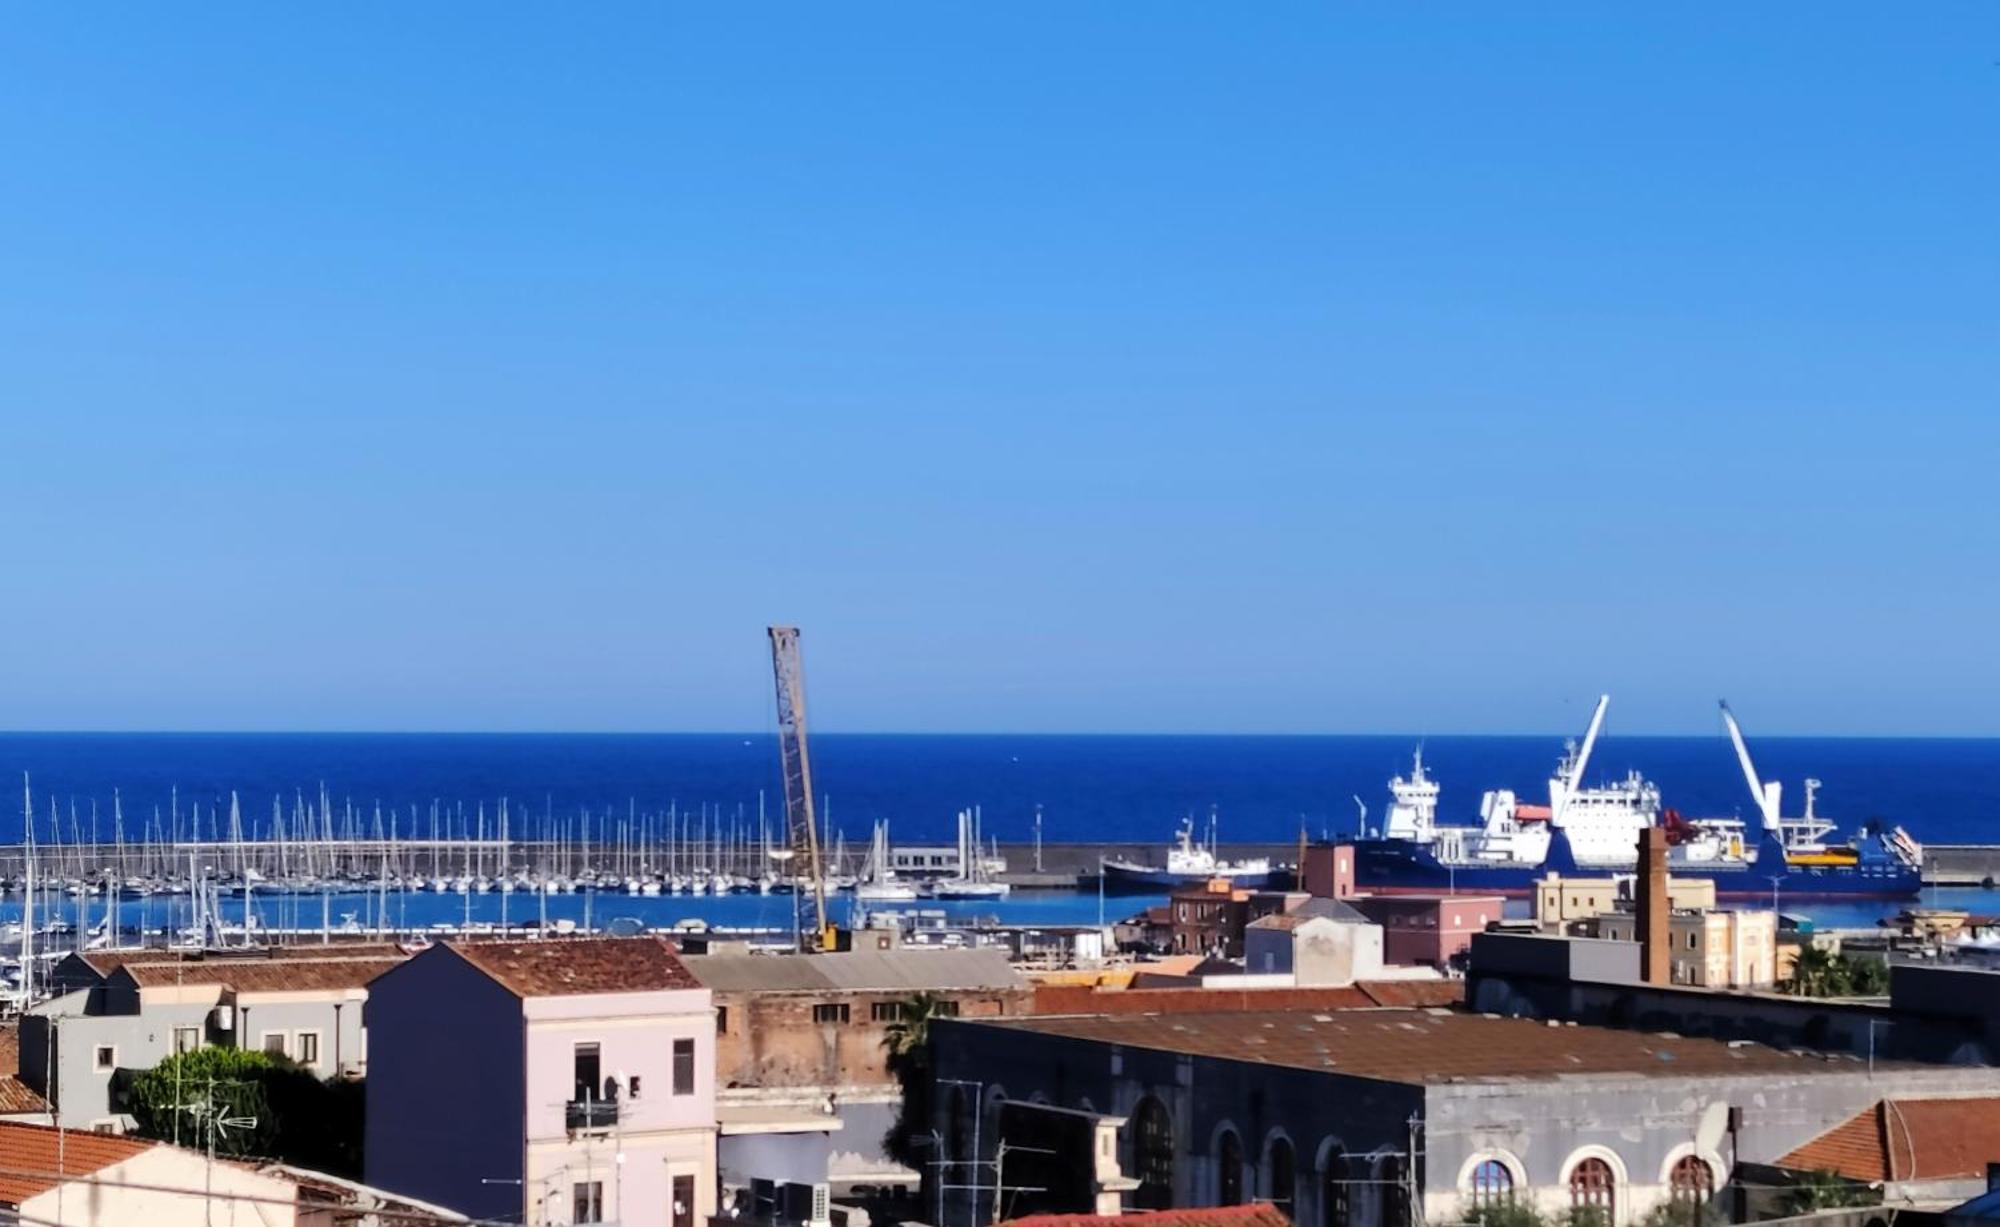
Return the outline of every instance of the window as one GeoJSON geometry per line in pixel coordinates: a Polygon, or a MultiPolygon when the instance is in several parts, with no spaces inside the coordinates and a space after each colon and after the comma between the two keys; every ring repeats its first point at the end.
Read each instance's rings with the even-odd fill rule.
{"type": "Polygon", "coordinates": [[[728,1030],[728,1007],[716,1007],[716,1030],[718,1034],[726,1034],[728,1030]]]}
{"type": "Polygon", "coordinates": [[[572,1187],[572,1222],[576,1224],[594,1224],[603,1222],[603,1183],[599,1181],[575,1182],[572,1187]]]}
{"type": "Polygon", "coordinates": [[[1709,1165],[1699,1157],[1688,1155],[1676,1161],[1670,1173],[1670,1197],[1675,1204],[1689,1206],[1704,1206],[1714,1195],[1714,1174],[1709,1165]]]}
{"type": "Polygon", "coordinates": [[[289,1055],[289,1049],[288,1036],[283,1032],[265,1032],[261,1038],[261,1047],[265,1054],[284,1057],[289,1055]]]}
{"type": "Polygon", "coordinates": [[[194,1051],[202,1047],[202,1037],[200,1028],[188,1027],[178,1027],[173,1030],[173,1053],[178,1054],[194,1051]]]}
{"type": "Polygon", "coordinates": [[[1133,1117],[1133,1160],[1131,1174],[1141,1182],[1133,1197],[1134,1206],[1141,1209],[1160,1210],[1171,1208],[1173,1196],[1173,1146],[1172,1125],[1166,1109],[1158,1099],[1149,1096],[1140,1102],[1133,1117]]]}
{"type": "Polygon", "coordinates": [[[1243,1171],[1243,1155],[1240,1141],[1234,1130],[1225,1130],[1218,1142],[1218,1204],[1226,1206],[1242,1204],[1243,1199],[1242,1179],[1243,1171]]]}
{"type": "Polygon", "coordinates": [[[297,1034],[297,1060],[301,1065],[314,1066],[318,1064],[320,1059],[320,1034],[315,1031],[302,1031],[297,1034]]]}
{"type": "Polygon", "coordinates": [[[941,1017],[959,1017],[961,1003],[956,1000],[939,1000],[934,1003],[934,1015],[941,1017]]]}
{"type": "Polygon", "coordinates": [[[822,1003],[813,1005],[813,1022],[818,1023],[831,1023],[844,1024],[850,1021],[850,1006],[845,1003],[822,1003]]]}
{"type": "Polygon", "coordinates": [[[902,1002],[878,1002],[871,1004],[871,1020],[880,1023],[895,1022],[902,1019],[904,1012],[902,1002]]]}
{"type": "Polygon", "coordinates": [[[1321,1227],[1350,1227],[1349,1192],[1346,1155],[1337,1147],[1328,1153],[1324,1169],[1321,1174],[1321,1227]]]}
{"type": "Polygon", "coordinates": [[[1281,1137],[1271,1141],[1268,1157],[1268,1200],[1289,1219],[1293,1217],[1296,1195],[1295,1149],[1288,1140],[1281,1137]]]}
{"type": "Polygon", "coordinates": [[[601,1068],[599,1043],[576,1043],[573,1052],[573,1100],[580,1102],[595,1101],[601,1098],[601,1068]]]}
{"type": "Polygon", "coordinates": [[[695,1040],[683,1038],[674,1040],[672,1050],[672,1094],[679,1096],[692,1095],[695,1090],[695,1040]]]}
{"type": "Polygon", "coordinates": [[[1698,946],[1697,934],[1693,932],[1688,933],[1687,946],[1690,951],[1696,950],[1698,946]]]}
{"type": "Polygon", "coordinates": [[[1475,1209],[1501,1205],[1511,1201],[1514,1194],[1514,1182],[1512,1172],[1505,1164],[1496,1159],[1488,1159],[1476,1164],[1471,1176],[1470,1199],[1475,1209]]]}
{"type": "Polygon", "coordinates": [[[98,1046],[94,1049],[93,1060],[94,1069],[98,1072],[106,1072],[116,1069],[117,1055],[115,1047],[109,1046],[98,1046]]]}
{"type": "Polygon", "coordinates": [[[693,1227],[695,1211],[695,1181],[692,1175],[674,1175],[672,1182],[672,1227],[693,1227]]]}
{"type": "Polygon", "coordinates": [[[632,1074],[627,1080],[627,1090],[628,1098],[635,1100],[641,1097],[641,1076],[632,1074]]]}
{"type": "Polygon", "coordinates": [[[1609,1164],[1599,1157],[1588,1157],[1579,1161],[1571,1171],[1569,1184],[1572,1207],[1596,1207],[1609,1215],[1613,1210],[1616,1188],[1615,1177],[1609,1164]]]}
{"type": "Polygon", "coordinates": [[[119,1121],[114,1118],[94,1120],[90,1126],[91,1132],[106,1135],[116,1135],[119,1131],[119,1121]]]}

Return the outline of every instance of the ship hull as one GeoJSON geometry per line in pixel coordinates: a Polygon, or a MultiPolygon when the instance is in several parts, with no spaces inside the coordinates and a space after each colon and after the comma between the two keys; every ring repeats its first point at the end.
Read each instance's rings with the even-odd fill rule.
{"type": "MultiPolygon", "coordinates": [[[[1443,862],[1427,847],[1408,840],[1362,840],[1355,844],[1356,887],[1363,892],[1386,894],[1496,894],[1511,897],[1531,896],[1537,883],[1552,872],[1567,877],[1633,873],[1636,864],[1578,865],[1564,840],[1555,841],[1546,860],[1537,864],[1443,862]]],[[[1786,866],[1780,873],[1759,870],[1766,859],[1782,863],[1782,851],[1766,842],[1756,862],[1684,863],[1671,866],[1673,876],[1709,878],[1715,882],[1718,899],[1771,901],[1850,899],[1906,900],[1920,896],[1921,873],[1914,865],[1865,863],[1845,866],[1786,866]]]]}
{"type": "Polygon", "coordinates": [[[1105,861],[1101,867],[1103,888],[1107,894],[1158,894],[1218,879],[1226,879],[1241,889],[1260,890],[1270,888],[1276,875],[1269,870],[1233,872],[1227,869],[1196,873],[1175,872],[1161,867],[1141,866],[1119,861],[1105,861]]]}

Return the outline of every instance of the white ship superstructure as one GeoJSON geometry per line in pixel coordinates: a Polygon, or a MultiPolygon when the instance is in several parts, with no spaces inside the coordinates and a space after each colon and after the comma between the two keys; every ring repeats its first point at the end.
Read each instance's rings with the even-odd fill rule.
{"type": "Polygon", "coordinates": [[[1582,782],[1608,709],[1609,696],[1600,696],[1582,743],[1570,739],[1548,785],[1548,805],[1525,804],[1508,788],[1482,793],[1479,826],[1438,824],[1436,818],[1440,787],[1426,773],[1419,748],[1410,776],[1390,780],[1391,804],[1383,836],[1432,846],[1439,861],[1466,865],[1535,866],[1547,859],[1555,829],[1564,831],[1579,865],[1628,866],[1633,860],[1639,831],[1657,822],[1661,810],[1659,789],[1636,771],[1616,782],[1588,787],[1582,782]]]}

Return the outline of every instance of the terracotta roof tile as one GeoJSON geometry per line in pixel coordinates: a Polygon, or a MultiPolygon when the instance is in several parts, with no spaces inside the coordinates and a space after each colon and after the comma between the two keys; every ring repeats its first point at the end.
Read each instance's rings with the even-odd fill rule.
{"type": "Polygon", "coordinates": [[[1032,1215],[1005,1221],[1012,1227],[1095,1227],[1099,1225],[1118,1224],[1122,1227],[1264,1227],[1290,1227],[1291,1220],[1272,1204],[1262,1202],[1226,1207],[1195,1207],[1105,1216],[1086,1214],[1052,1214],[1032,1215]]]}
{"type": "Polygon", "coordinates": [[[0,1076],[17,1074],[19,1069],[19,1025],[17,1019],[0,1026],[0,1076]]]}
{"type": "Polygon", "coordinates": [[[29,1087],[15,1074],[0,1075],[0,1115],[15,1115],[49,1112],[49,1104],[29,1087]]]}
{"type": "Polygon", "coordinates": [[[141,988],[186,985],[223,985],[240,992],[323,991],[365,987],[371,980],[406,961],[399,952],[391,958],[311,958],[296,960],[275,957],[240,961],[210,959],[169,962],[128,963],[120,971],[141,988]]]}
{"type": "Polygon", "coordinates": [[[672,943],[653,935],[631,938],[548,939],[522,942],[449,942],[447,948],[518,996],[531,997],[690,989],[703,987],[680,960],[672,943]]]}
{"type": "Polygon", "coordinates": [[[15,1122],[0,1122],[0,1204],[17,1207],[27,1200],[62,1183],[56,1175],[26,1175],[18,1173],[58,1173],[82,1178],[155,1148],[158,1142],[15,1122]]]}
{"type": "Polygon", "coordinates": [[[1550,1079],[1579,1074],[1693,1077],[1851,1071],[1851,1067],[1760,1046],[1598,1027],[1553,1026],[1539,1022],[1430,1010],[1376,1008],[1315,1013],[1302,1010],[1130,1015],[1032,1016],[1004,1019],[953,1020],[949,1026],[1020,1030],[1099,1043],[1320,1071],[1328,1070],[1414,1085],[1495,1078],[1550,1079]]]}
{"type": "Polygon", "coordinates": [[[1989,1162],[2000,1161],[2000,1097],[1950,1099],[1883,1100],[1779,1159],[1778,1166],[1799,1171],[1831,1171],[1852,1180],[1869,1183],[1983,1177],[1989,1162]]]}

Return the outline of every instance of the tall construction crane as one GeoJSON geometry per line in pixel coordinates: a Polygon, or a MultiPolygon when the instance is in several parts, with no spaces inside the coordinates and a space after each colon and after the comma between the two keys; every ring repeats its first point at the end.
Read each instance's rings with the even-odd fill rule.
{"type": "Polygon", "coordinates": [[[824,948],[828,943],[828,923],[823,865],[820,854],[807,743],[807,716],[798,627],[769,626],[774,673],[780,750],[790,851],[797,890],[796,903],[802,922],[807,908],[811,908],[812,924],[809,935],[801,924],[800,945],[806,949],[824,948]]]}

